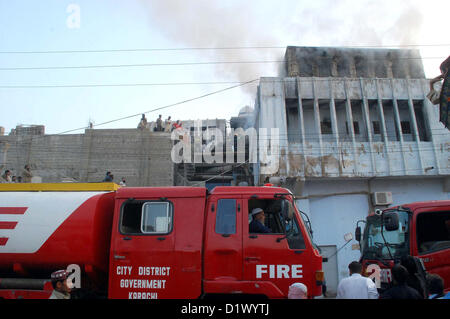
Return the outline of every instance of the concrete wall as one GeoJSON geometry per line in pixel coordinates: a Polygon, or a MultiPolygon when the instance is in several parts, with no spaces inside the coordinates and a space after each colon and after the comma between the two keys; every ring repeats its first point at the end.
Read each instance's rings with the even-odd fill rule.
{"type": "Polygon", "coordinates": [[[172,142],[169,133],[151,132],[147,130],[127,129],[103,129],[101,130],[86,130],[84,134],[21,136],[0,136],[0,167],[1,171],[8,169],[12,171],[14,175],[20,175],[25,164],[30,164],[34,176],[42,176],[42,182],[59,182],[66,177],[82,182],[98,182],[104,178],[106,171],[111,171],[114,175],[114,180],[117,184],[124,176],[128,186],[173,186],[173,165],[170,154],[172,147],[172,142]]]}

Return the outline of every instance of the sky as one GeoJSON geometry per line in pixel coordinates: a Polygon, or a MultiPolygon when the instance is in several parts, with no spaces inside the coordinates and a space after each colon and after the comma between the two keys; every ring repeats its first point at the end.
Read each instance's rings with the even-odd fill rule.
{"type": "Polygon", "coordinates": [[[14,0],[0,0],[0,124],[7,134],[17,125],[46,125],[46,134],[81,133],[91,120],[97,128],[135,128],[144,112],[149,120],[155,120],[159,114],[182,120],[226,118],[237,116],[240,109],[248,104],[253,107],[259,78],[279,75],[286,46],[339,46],[385,48],[411,48],[420,49],[426,76],[431,79],[439,74],[439,65],[450,53],[450,40],[446,31],[450,0],[375,0],[317,0],[313,1],[293,0],[226,0],[78,0],[14,0]]]}

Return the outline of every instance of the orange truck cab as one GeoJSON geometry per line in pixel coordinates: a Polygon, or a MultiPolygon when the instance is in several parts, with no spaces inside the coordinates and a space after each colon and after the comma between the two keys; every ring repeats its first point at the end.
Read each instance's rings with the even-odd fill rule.
{"type": "Polygon", "coordinates": [[[80,296],[92,295],[128,299],[188,299],[227,295],[256,296],[271,298],[286,298],[290,284],[297,282],[304,283],[308,289],[308,297],[320,296],[322,292],[322,258],[311,239],[309,231],[295,205],[292,194],[286,189],[274,187],[216,187],[209,193],[205,187],[128,187],[91,190],[58,190],[58,184],[38,192],[30,189],[14,190],[0,189],[0,216],[10,220],[8,224],[0,225],[0,298],[47,298],[51,291],[46,284],[51,272],[75,264],[81,268],[81,281],[80,296]],[[250,214],[254,208],[262,208],[266,214],[265,225],[271,229],[271,233],[251,233],[248,228],[252,218],[250,214]],[[36,229],[31,225],[37,220],[48,220],[47,226],[36,229]],[[50,197],[53,209],[49,212],[44,209],[50,197]],[[25,248],[24,241],[34,242],[31,248],[25,248]],[[49,213],[55,215],[48,219],[49,213]],[[42,285],[36,284],[41,279],[42,285]]]}

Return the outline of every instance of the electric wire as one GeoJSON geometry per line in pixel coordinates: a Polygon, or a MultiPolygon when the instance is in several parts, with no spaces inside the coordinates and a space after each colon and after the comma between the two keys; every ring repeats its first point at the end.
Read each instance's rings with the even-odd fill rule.
{"type": "Polygon", "coordinates": [[[244,85],[249,83],[249,81],[217,81],[215,82],[183,82],[161,83],[130,83],[108,84],[84,84],[62,85],[0,85],[0,89],[34,89],[57,88],[83,88],[120,87],[137,87],[160,86],[174,86],[197,85],[224,85],[235,84],[239,86],[244,85]]]}
{"type": "MultiPolygon", "coordinates": [[[[260,79],[254,79],[249,81],[244,82],[240,82],[238,84],[218,90],[214,91],[198,96],[180,101],[152,109],[147,111],[125,116],[93,125],[92,127],[96,127],[112,123],[142,115],[142,114],[146,114],[160,110],[183,104],[197,100],[202,99],[206,97],[221,93],[236,88],[258,81],[260,79]]],[[[82,127],[68,130],[54,134],[52,135],[60,135],[90,128],[86,126],[82,127]]],[[[31,139],[36,138],[41,138],[47,135],[38,135],[36,136],[31,136],[31,139]]]]}
{"type": "MultiPolygon", "coordinates": [[[[152,63],[130,64],[121,64],[99,65],[58,66],[41,66],[19,67],[0,67],[0,71],[9,71],[32,70],[53,70],[76,69],[84,69],[107,68],[119,68],[142,67],[149,67],[172,66],[188,66],[209,65],[232,64],[252,64],[279,63],[286,63],[286,60],[268,60],[264,61],[217,61],[195,62],[160,63],[152,63]]],[[[444,59],[447,57],[395,57],[390,59],[390,61],[411,60],[444,59]]],[[[385,56],[384,58],[373,57],[369,61],[376,60],[386,60],[385,56]]],[[[314,60],[319,59],[331,59],[328,57],[323,57],[319,56],[314,58],[314,60]]]]}
{"type": "MultiPolygon", "coordinates": [[[[318,77],[310,76],[308,77],[292,77],[287,80],[285,78],[271,77],[263,77],[250,81],[216,81],[194,82],[165,82],[143,83],[122,83],[100,84],[84,84],[50,85],[0,85],[0,89],[34,89],[57,88],[75,88],[116,87],[136,87],[159,86],[174,86],[197,85],[222,85],[229,84],[244,85],[259,80],[265,83],[285,83],[285,84],[297,82],[309,83],[318,82],[341,82],[346,79],[349,82],[358,82],[361,80],[365,82],[372,82],[377,81],[381,82],[390,81],[390,78],[361,78],[341,77],[337,78],[331,77],[318,77]]],[[[416,78],[412,79],[406,78],[397,78],[396,81],[401,81],[405,82],[410,81],[424,81],[428,82],[428,79],[424,78],[416,78]]],[[[364,99],[370,101],[372,100],[376,101],[376,98],[366,98],[364,99]]],[[[326,99],[320,99],[316,98],[316,100],[325,101],[330,100],[330,98],[326,99]]],[[[340,100],[344,101],[345,99],[333,98],[336,100],[340,100]]],[[[303,100],[315,100],[314,98],[313,98],[303,100]]]]}
{"type": "MultiPolygon", "coordinates": [[[[26,146],[32,154],[45,154],[49,152],[53,152],[55,156],[67,154],[79,154],[96,153],[111,156],[119,156],[142,158],[149,156],[146,154],[137,154],[134,152],[136,144],[141,144],[146,141],[152,140],[148,136],[138,140],[134,143],[127,142],[126,144],[116,141],[109,143],[103,143],[102,146],[96,145],[95,151],[83,149],[83,144],[81,141],[79,146],[73,146],[66,142],[59,146],[43,149],[41,144],[34,144],[32,147],[26,146]]],[[[321,147],[306,147],[304,151],[297,149],[293,146],[289,144],[286,154],[281,154],[280,150],[275,150],[271,147],[266,146],[266,150],[270,149],[273,154],[281,155],[294,155],[312,156],[337,155],[341,156],[343,154],[347,157],[351,157],[357,155],[359,156],[367,154],[377,154],[383,156],[386,154],[385,145],[381,143],[376,143],[378,147],[374,147],[373,151],[368,144],[366,148],[357,147],[355,151],[351,145],[343,146],[321,147]]],[[[435,148],[431,145],[417,149],[412,147],[404,146],[403,150],[399,149],[399,145],[393,145],[387,148],[394,148],[389,150],[389,154],[397,153],[434,152],[435,148]]],[[[223,149],[222,155],[226,155],[226,148],[233,145],[233,143],[222,143],[223,149]]],[[[244,154],[250,154],[250,149],[258,151],[249,144],[249,151],[237,150],[238,153],[244,154]]],[[[197,153],[193,149],[195,143],[187,143],[186,146],[191,148],[191,154],[197,153]]],[[[450,146],[447,146],[445,151],[450,151],[450,146]]],[[[123,140],[119,134],[117,140],[123,140]]],[[[158,136],[152,136],[153,139],[158,139],[158,136]]],[[[438,153],[443,153],[439,149],[438,153]]],[[[296,146],[300,147],[301,143],[296,146]]]]}
{"type": "MultiPolygon", "coordinates": [[[[0,54],[54,54],[89,53],[106,53],[129,52],[140,52],[163,51],[185,51],[208,50],[249,50],[286,49],[289,45],[283,46],[240,46],[218,47],[191,47],[169,48],[140,48],[118,49],[103,49],[71,50],[32,50],[26,51],[22,50],[0,51],[0,54]]],[[[413,44],[397,45],[399,44],[391,45],[340,45],[339,48],[396,48],[419,47],[443,47],[450,46],[450,44],[439,43],[435,44],[413,44]]],[[[333,48],[336,46],[313,46],[317,48],[333,48]]],[[[312,47],[310,46],[293,46],[296,47],[312,47]]]]}

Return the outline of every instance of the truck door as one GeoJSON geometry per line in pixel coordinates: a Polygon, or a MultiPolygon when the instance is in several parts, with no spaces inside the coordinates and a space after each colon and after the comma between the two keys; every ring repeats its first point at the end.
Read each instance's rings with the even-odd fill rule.
{"type": "Polygon", "coordinates": [[[423,208],[416,210],[413,224],[415,225],[415,235],[412,242],[413,254],[421,258],[427,271],[431,273],[435,273],[439,275],[443,278],[446,285],[447,290],[450,286],[450,212],[449,207],[434,207],[432,208],[423,208]]]}
{"type": "Polygon", "coordinates": [[[116,210],[112,239],[110,258],[109,298],[141,299],[151,299],[170,298],[171,291],[177,288],[172,280],[174,269],[174,254],[175,234],[173,230],[174,220],[174,203],[168,200],[153,199],[155,200],[123,200],[116,206],[116,210]]]}
{"type": "Polygon", "coordinates": [[[243,208],[245,213],[242,214],[243,225],[243,254],[244,272],[243,276],[245,281],[258,282],[258,287],[265,287],[266,291],[259,291],[269,297],[279,298],[287,296],[289,285],[295,282],[304,282],[303,274],[305,273],[307,255],[304,239],[301,228],[299,226],[299,221],[295,218],[289,227],[292,227],[289,238],[286,237],[286,225],[281,218],[280,203],[282,199],[266,198],[261,198],[247,200],[243,198],[243,208]],[[250,213],[255,208],[262,208],[266,216],[265,225],[271,229],[272,233],[250,233],[248,226],[252,219],[250,213]]]}
{"type": "Polygon", "coordinates": [[[204,269],[204,279],[208,281],[214,281],[225,277],[233,281],[242,280],[242,226],[241,222],[242,218],[242,199],[231,196],[222,196],[219,198],[216,196],[211,196],[208,201],[207,214],[207,220],[205,238],[204,269]]]}

